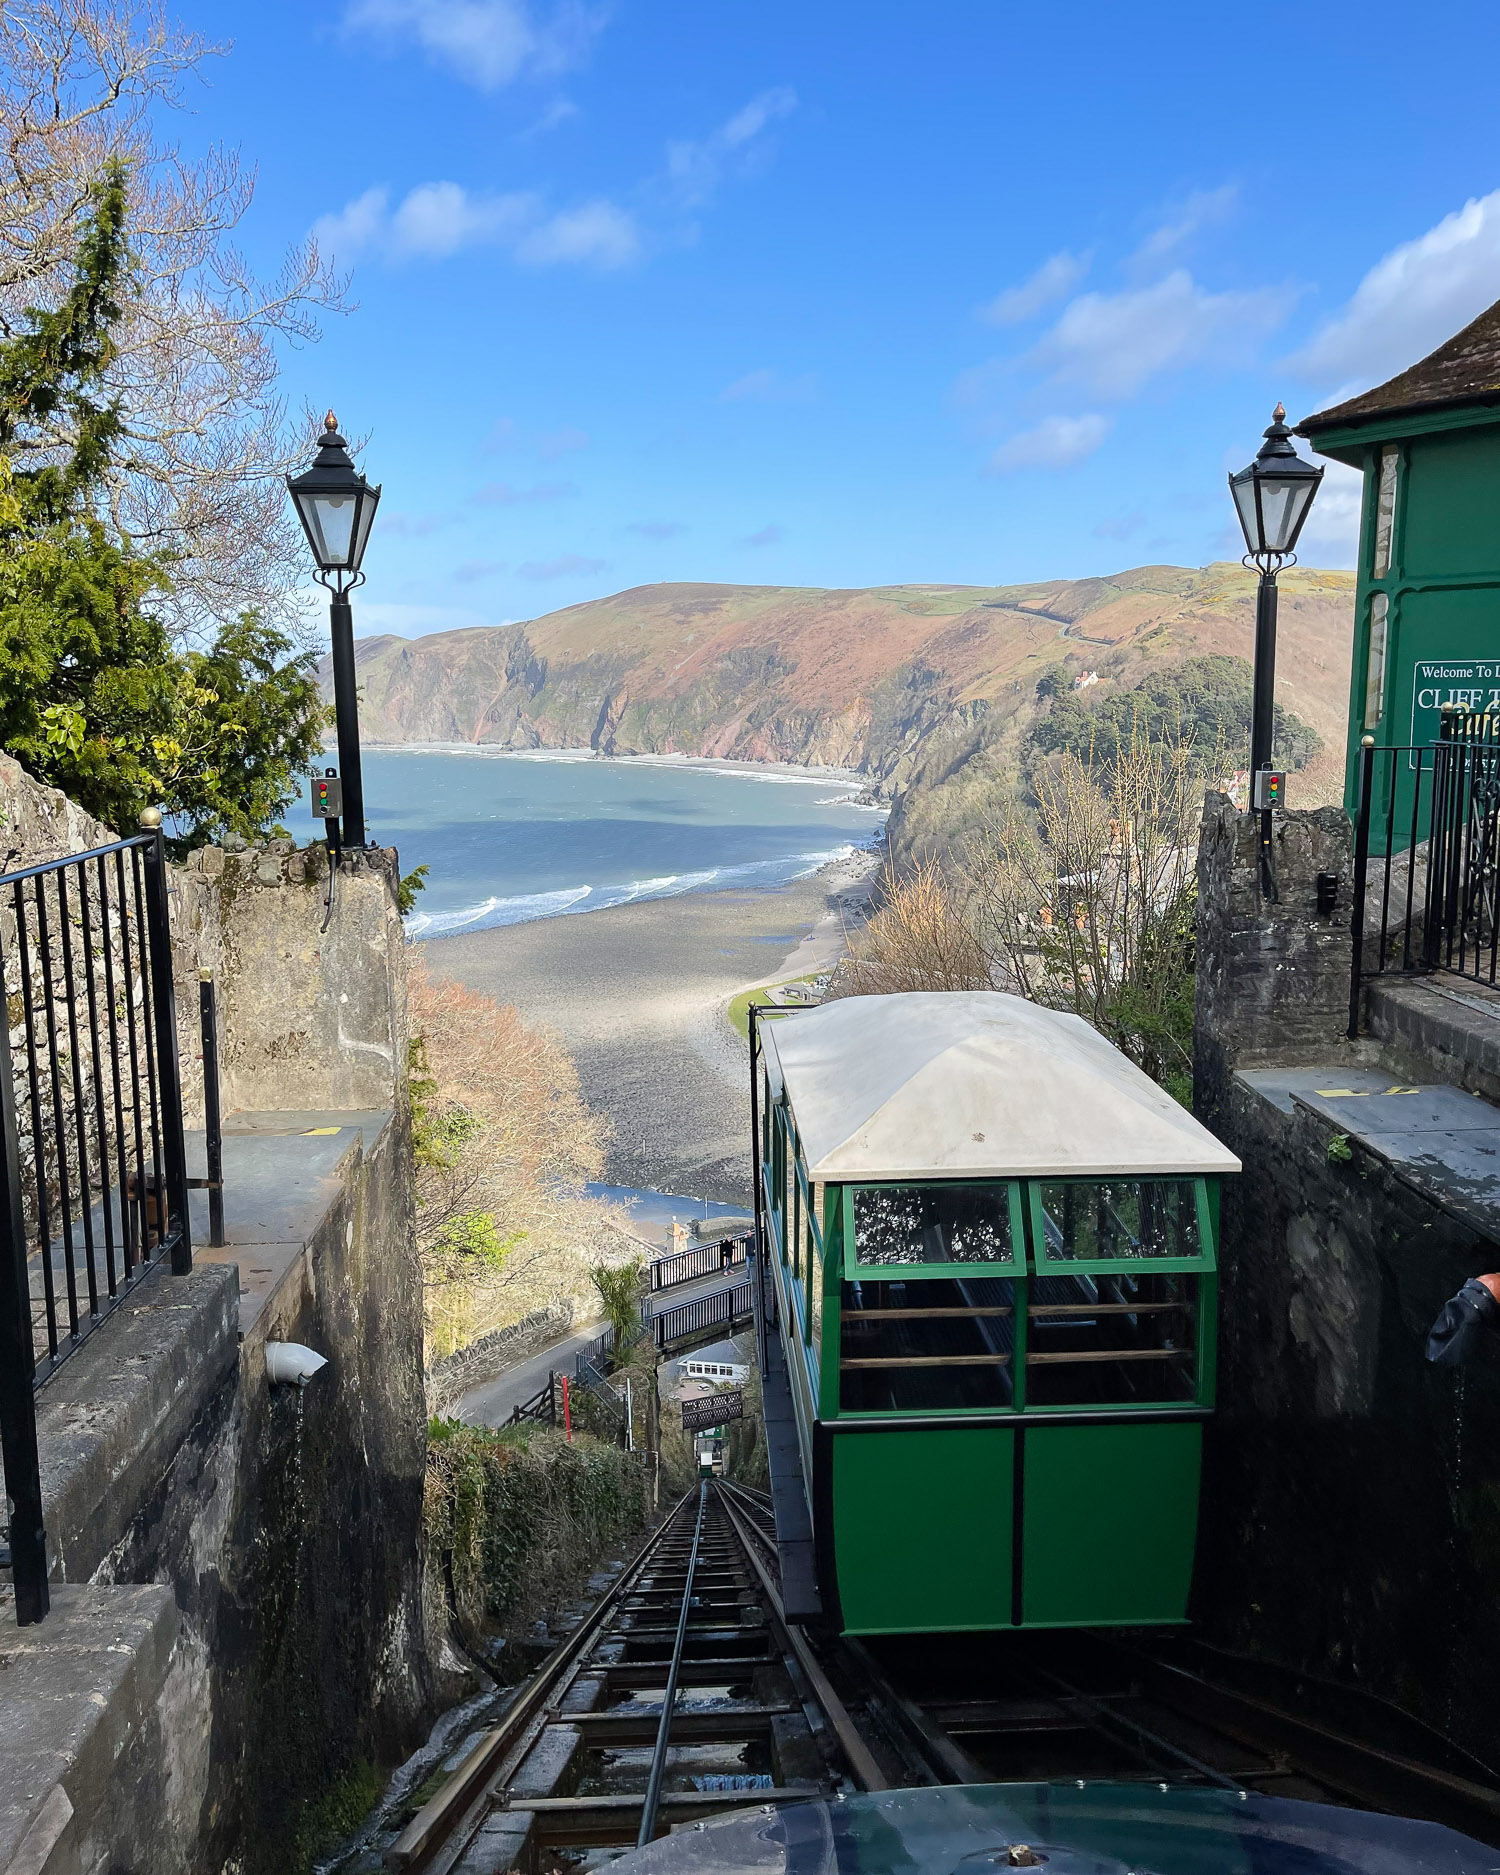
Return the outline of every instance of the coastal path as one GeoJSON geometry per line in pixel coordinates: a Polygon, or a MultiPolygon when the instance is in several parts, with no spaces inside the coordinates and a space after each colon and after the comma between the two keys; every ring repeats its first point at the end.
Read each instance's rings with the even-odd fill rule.
{"type": "MultiPolygon", "coordinates": [[[[508,1424],[516,1407],[534,1398],[546,1386],[549,1372],[573,1373],[577,1356],[589,1347],[600,1333],[600,1324],[594,1323],[560,1340],[463,1395],[451,1410],[455,1417],[469,1424],[498,1428],[508,1424]]],[[[726,1275],[716,1266],[700,1277],[676,1285],[651,1299],[653,1315],[682,1304],[698,1303],[726,1289],[726,1275]]],[[[726,1317],[718,1334],[729,1334],[731,1323],[726,1317]]],[[[742,1263],[733,1274],[743,1272],[742,1263]]],[[[673,1353],[681,1351],[674,1342],[673,1353]]]]}

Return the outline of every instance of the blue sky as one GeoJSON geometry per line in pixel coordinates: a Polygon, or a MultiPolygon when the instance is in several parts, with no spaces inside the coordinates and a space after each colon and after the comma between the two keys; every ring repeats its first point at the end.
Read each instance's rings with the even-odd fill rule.
{"type": "MultiPolygon", "coordinates": [[[[1196,565],[1235,553],[1224,473],[1248,460],[1278,396],[1296,416],[1399,370],[1500,296],[1500,166],[1492,98],[1500,16],[1480,6],[1361,4],[1003,6],[647,0],[224,0],[180,15],[234,50],[208,66],[184,139],[238,142],[260,171],[244,244],[263,265],[312,227],[351,272],[356,309],[287,361],[287,390],[369,438],[364,466],[384,487],[357,628],[414,632],[516,619],[656,579],[848,586],[910,581],[994,583],[1099,573],[1154,560],[1196,565]]],[[[1349,565],[1353,546],[1353,479],[1330,474],[1304,543],[1309,562],[1349,565]]]]}

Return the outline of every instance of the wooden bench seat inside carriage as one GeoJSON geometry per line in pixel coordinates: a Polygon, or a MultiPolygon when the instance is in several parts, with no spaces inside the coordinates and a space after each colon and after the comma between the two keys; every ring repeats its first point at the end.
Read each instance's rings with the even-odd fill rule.
{"type": "Polygon", "coordinates": [[[1178,1104],[1081,1019],[1001,993],[865,996],[755,1020],[752,1041],[766,1304],[796,1427],[790,1488],[805,1495],[822,1616],[850,1634],[1179,1623],[1186,1619],[1196,1536],[1203,1422],[1213,1411],[1218,1181],[1240,1162],[1178,1104]]]}

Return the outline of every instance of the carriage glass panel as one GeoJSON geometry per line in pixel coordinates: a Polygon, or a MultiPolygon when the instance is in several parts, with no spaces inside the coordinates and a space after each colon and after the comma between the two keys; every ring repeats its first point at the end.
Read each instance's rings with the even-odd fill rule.
{"type": "Polygon", "coordinates": [[[863,1269],[885,1266],[1018,1265],[1021,1235],[1013,1185],[1005,1182],[862,1187],[853,1189],[854,1262],[863,1269]]]}
{"type": "Polygon", "coordinates": [[[805,1337],[810,1350],[814,1392],[816,1396],[821,1350],[823,1265],[825,1252],[822,1232],[825,1188],[821,1183],[810,1186],[804,1228],[806,1238],[804,1303],[806,1328],[805,1337]]]}
{"type": "Polygon", "coordinates": [[[1024,1271],[1024,1238],[1019,1187],[1010,1181],[855,1188],[849,1195],[853,1245],[841,1288],[840,1409],[846,1412],[897,1413],[942,1410],[1013,1409],[1015,1277],[1024,1271]]]}
{"type": "Polygon", "coordinates": [[[1212,1269],[1212,1243],[1204,1183],[1193,1179],[1036,1181],[1031,1204],[1036,1275],[1030,1286],[1026,1344],[1026,1407],[1143,1405],[1187,1402],[1197,1397],[1201,1272],[1212,1269]]]}

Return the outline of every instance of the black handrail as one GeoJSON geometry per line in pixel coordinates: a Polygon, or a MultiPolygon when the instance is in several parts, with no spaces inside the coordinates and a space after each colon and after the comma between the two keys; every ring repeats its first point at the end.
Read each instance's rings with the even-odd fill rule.
{"type": "Polygon", "coordinates": [[[1377,747],[1369,736],[1361,742],[1355,822],[1355,867],[1348,1035],[1358,1037],[1363,984],[1381,975],[1447,972],[1494,986],[1500,981],[1500,716],[1444,708],[1440,739],[1434,744],[1377,747]]]}
{"type": "Polygon", "coordinates": [[[138,836],[0,875],[0,967],[9,1013],[0,1059],[0,1293],[0,1441],[11,1503],[10,1544],[18,1622],[41,1620],[48,1606],[34,1393],[156,1263],[169,1259],[176,1274],[192,1267],[165,849],[159,825],[138,836]],[[23,1061],[11,1062],[9,1033],[21,1032],[23,1061]]]}

